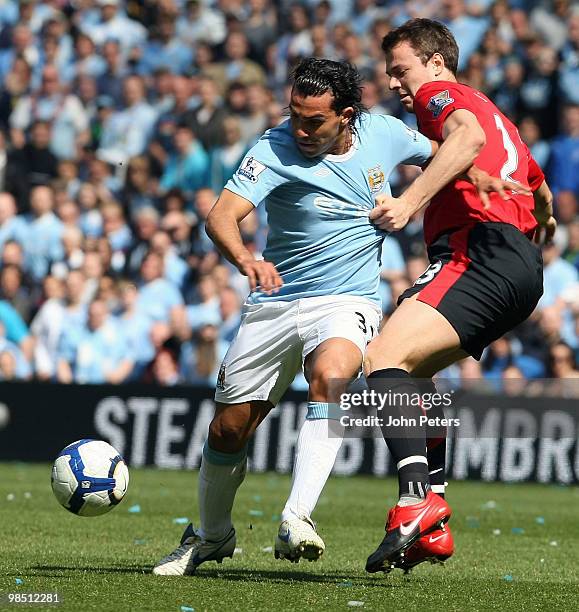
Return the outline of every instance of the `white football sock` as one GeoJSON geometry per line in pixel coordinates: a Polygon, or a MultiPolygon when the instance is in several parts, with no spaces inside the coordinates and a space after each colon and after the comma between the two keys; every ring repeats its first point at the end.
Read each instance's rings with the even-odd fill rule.
{"type": "Polygon", "coordinates": [[[239,453],[231,454],[215,451],[206,443],[204,448],[199,475],[198,493],[199,497],[200,528],[199,535],[204,539],[212,541],[218,541],[224,538],[232,528],[231,511],[237,490],[243,481],[246,473],[247,455],[246,448],[239,453]]]}
{"type": "MultiPolygon", "coordinates": [[[[302,518],[309,518],[315,507],[332,469],[343,440],[344,427],[340,425],[338,420],[330,422],[327,418],[307,418],[301,428],[297,443],[291,492],[281,516],[282,521],[297,517],[302,518]]],[[[326,415],[328,405],[321,402],[309,402],[308,416],[318,413],[311,409],[326,407],[326,415]]]]}

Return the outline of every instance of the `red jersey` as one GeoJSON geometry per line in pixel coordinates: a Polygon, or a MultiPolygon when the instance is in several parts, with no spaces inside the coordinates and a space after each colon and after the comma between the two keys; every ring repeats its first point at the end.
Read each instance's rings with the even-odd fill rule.
{"type": "MultiPolygon", "coordinates": [[[[527,146],[523,143],[517,129],[484,94],[466,85],[445,81],[436,81],[422,85],[415,96],[414,105],[420,132],[433,140],[441,142],[444,122],[450,113],[458,109],[467,109],[475,115],[486,135],[486,143],[474,162],[477,167],[496,177],[528,185],[534,190],[538,188],[544,179],[544,175],[532,157],[527,146]]],[[[434,196],[425,213],[424,224],[424,234],[427,245],[431,244],[440,234],[481,222],[499,222],[511,224],[530,237],[537,224],[533,215],[534,203],[533,197],[510,192],[509,200],[504,200],[496,193],[489,194],[491,205],[486,211],[474,185],[465,180],[455,179],[434,196]]]]}

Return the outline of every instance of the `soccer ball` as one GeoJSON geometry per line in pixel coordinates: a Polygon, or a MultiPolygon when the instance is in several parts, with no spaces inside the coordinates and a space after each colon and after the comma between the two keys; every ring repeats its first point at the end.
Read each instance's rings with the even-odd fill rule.
{"type": "Polygon", "coordinates": [[[121,455],[110,445],[103,441],[83,439],[66,446],[60,453],[53,464],[51,482],[53,493],[60,504],[72,513],[82,516],[97,516],[109,511],[122,500],[126,493],[129,481],[128,469],[121,455]]]}

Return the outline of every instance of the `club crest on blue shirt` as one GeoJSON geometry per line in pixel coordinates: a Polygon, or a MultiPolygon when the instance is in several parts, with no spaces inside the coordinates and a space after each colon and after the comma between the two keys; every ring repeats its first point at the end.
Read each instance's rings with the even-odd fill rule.
{"type": "Polygon", "coordinates": [[[367,170],[368,176],[368,180],[370,188],[372,193],[376,193],[381,190],[385,183],[385,176],[383,171],[380,165],[371,168],[367,170]]]}
{"type": "Polygon", "coordinates": [[[256,183],[260,174],[266,169],[266,166],[257,160],[252,156],[247,156],[244,160],[238,170],[237,173],[242,181],[249,181],[253,183],[256,183]]]}
{"type": "Polygon", "coordinates": [[[450,95],[448,89],[431,97],[429,102],[426,108],[431,111],[434,117],[435,118],[439,117],[445,107],[455,101],[450,95]]]}

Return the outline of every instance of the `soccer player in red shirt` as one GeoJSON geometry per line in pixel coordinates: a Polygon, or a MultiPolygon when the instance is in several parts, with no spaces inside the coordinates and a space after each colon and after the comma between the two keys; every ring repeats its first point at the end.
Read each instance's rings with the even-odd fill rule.
{"type": "MultiPolygon", "coordinates": [[[[388,231],[401,231],[412,215],[425,206],[424,231],[430,266],[399,299],[399,307],[367,350],[365,364],[369,388],[381,393],[396,392],[399,398],[415,395],[419,391],[414,378],[430,379],[436,372],[469,355],[480,359],[483,348],[526,319],[532,312],[542,294],[542,260],[539,248],[532,242],[544,232],[546,241],[552,238],[557,225],[552,215],[552,196],[541,171],[514,126],[483,93],[457,82],[458,47],[451,33],[443,24],[426,19],[415,19],[390,32],[383,40],[390,89],[397,92],[405,109],[416,114],[420,132],[442,144],[427,168],[399,198],[380,196],[371,217],[377,226],[388,231]],[[521,189],[481,199],[474,186],[460,177],[474,163],[489,174],[521,185],[521,189]]],[[[426,428],[412,423],[420,423],[421,407],[401,400],[382,418],[395,417],[403,426],[383,428],[383,433],[398,470],[400,502],[389,512],[385,537],[376,551],[368,558],[366,568],[368,572],[387,571],[397,566],[405,570],[428,557],[442,559],[453,553],[452,539],[445,525],[452,511],[443,498],[443,485],[431,490],[432,467],[427,457],[426,428]]]]}

